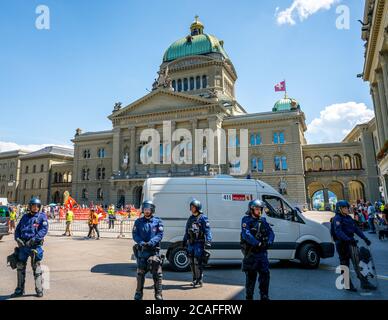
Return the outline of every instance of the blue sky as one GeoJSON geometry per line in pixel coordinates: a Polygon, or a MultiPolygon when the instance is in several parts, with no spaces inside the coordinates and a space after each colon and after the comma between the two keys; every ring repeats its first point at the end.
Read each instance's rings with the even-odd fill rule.
{"type": "Polygon", "coordinates": [[[250,112],[269,111],[282,94],[274,92],[273,85],[287,78],[288,94],[299,101],[310,125],[307,137],[310,143],[340,140],[355,122],[370,119],[372,106],[368,85],[355,76],[362,72],[364,51],[358,19],[363,17],[363,1],[345,0],[254,0],[234,1],[228,0],[196,1],[174,0],[166,1],[93,0],[2,0],[0,11],[0,105],[2,124],[0,130],[0,151],[20,145],[63,144],[71,145],[70,140],[79,126],[85,131],[107,130],[112,126],[107,118],[117,100],[127,104],[147,94],[146,88],[150,88],[165,51],[171,43],[187,34],[194,15],[198,14],[205,27],[205,32],[215,35],[226,42],[224,46],[235,66],[239,77],[236,89],[238,101],[250,112]],[[50,30],[35,29],[36,8],[41,3],[50,8],[50,30]],[[336,29],[337,5],[347,5],[350,10],[350,30],[336,29]],[[295,24],[279,24],[277,16],[289,8],[295,24]]]}

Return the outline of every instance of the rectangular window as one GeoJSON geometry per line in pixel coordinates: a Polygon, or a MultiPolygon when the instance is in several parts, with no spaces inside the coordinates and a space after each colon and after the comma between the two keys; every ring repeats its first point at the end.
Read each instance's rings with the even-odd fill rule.
{"type": "Polygon", "coordinates": [[[274,159],[275,171],[280,171],[281,169],[281,160],[279,156],[276,156],[274,159]]]}
{"type": "Polygon", "coordinates": [[[273,142],[274,144],[278,144],[279,142],[279,137],[277,132],[275,132],[273,136],[273,142]]]}
{"type": "Polygon", "coordinates": [[[263,172],[264,170],[264,166],[263,161],[262,159],[258,159],[258,170],[259,172],[263,172]]]}

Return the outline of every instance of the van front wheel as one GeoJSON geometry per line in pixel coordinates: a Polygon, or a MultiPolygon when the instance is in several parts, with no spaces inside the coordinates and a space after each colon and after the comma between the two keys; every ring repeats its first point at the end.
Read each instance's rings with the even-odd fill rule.
{"type": "Polygon", "coordinates": [[[190,261],[187,255],[185,250],[181,247],[180,246],[173,248],[170,253],[168,259],[174,271],[182,272],[186,272],[190,270],[190,261]]]}
{"type": "Polygon", "coordinates": [[[320,261],[320,256],[317,248],[314,244],[309,243],[302,245],[302,246],[299,251],[299,258],[303,266],[309,269],[315,269],[319,267],[320,261]]]}

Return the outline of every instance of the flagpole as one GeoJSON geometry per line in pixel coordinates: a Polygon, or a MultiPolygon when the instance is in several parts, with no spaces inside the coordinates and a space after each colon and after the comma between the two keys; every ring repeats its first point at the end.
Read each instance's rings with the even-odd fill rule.
{"type": "Polygon", "coordinates": [[[286,79],[284,79],[285,87],[285,99],[287,99],[287,88],[286,79]]]}

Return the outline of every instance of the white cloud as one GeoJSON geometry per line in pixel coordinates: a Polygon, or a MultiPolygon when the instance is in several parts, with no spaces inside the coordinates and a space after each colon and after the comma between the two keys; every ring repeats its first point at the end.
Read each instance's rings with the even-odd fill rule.
{"type": "Polygon", "coordinates": [[[306,137],[309,143],[316,143],[339,142],[352,130],[355,125],[367,122],[374,117],[374,111],[368,108],[364,103],[346,102],[327,106],[324,110],[320,112],[320,117],[312,120],[308,125],[306,137]]]}
{"type": "MultiPolygon", "coordinates": [[[[11,151],[21,149],[32,152],[43,148],[49,146],[53,146],[53,144],[34,144],[22,145],[12,142],[10,142],[0,141],[0,152],[11,151]]],[[[56,146],[66,147],[70,147],[72,146],[64,145],[57,145],[56,146]]]]}
{"type": "Polygon", "coordinates": [[[276,8],[276,12],[275,14],[278,24],[281,25],[285,24],[292,25],[296,24],[295,18],[298,17],[301,22],[306,19],[310,16],[316,13],[321,10],[329,10],[333,5],[342,0],[294,0],[290,7],[282,11],[278,8],[276,8]]]}

